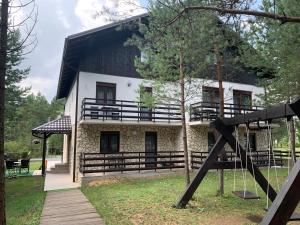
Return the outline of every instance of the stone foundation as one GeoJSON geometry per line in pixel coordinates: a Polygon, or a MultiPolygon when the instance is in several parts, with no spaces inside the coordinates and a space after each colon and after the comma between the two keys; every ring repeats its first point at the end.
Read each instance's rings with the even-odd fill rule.
{"type": "MultiPolygon", "coordinates": [[[[79,170],[80,163],[79,161],[81,152],[100,153],[100,137],[101,131],[120,131],[120,152],[145,152],[145,132],[157,132],[157,152],[168,151],[183,151],[182,136],[182,131],[181,127],[153,126],[108,125],[96,124],[88,124],[83,125],[78,125],[77,135],[76,180],[80,181],[79,170]]],[[[201,151],[208,152],[208,132],[212,132],[212,129],[207,126],[191,126],[187,125],[187,130],[188,148],[189,152],[194,151],[201,151]]],[[[267,131],[255,131],[256,135],[257,145],[257,150],[266,150],[268,146],[267,135],[267,131]]],[[[75,130],[73,125],[72,130],[71,150],[68,156],[70,168],[71,174],[73,170],[74,129],[75,130]]],[[[239,140],[241,145],[244,146],[244,135],[246,131],[245,127],[239,127],[239,140]]],[[[227,144],[224,149],[229,150],[230,148],[227,144]]]]}

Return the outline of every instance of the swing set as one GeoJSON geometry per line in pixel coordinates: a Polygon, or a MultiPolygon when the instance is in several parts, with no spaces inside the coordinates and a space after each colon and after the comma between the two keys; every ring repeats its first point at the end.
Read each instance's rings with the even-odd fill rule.
{"type": "Polygon", "coordinates": [[[300,159],[296,162],[285,181],[280,190],[277,174],[274,154],[272,150],[271,122],[275,119],[285,118],[289,120],[294,116],[300,117],[300,98],[294,102],[283,104],[263,110],[242,115],[238,115],[232,118],[227,118],[223,119],[219,118],[209,125],[220,134],[218,139],[204,162],[199,169],[195,177],[185,191],[175,206],[177,208],[184,208],[188,203],[210,169],[215,169],[217,164],[219,169],[234,169],[234,194],[244,199],[258,199],[257,188],[257,183],[267,195],[267,212],[260,225],[282,225],[292,220],[300,220],[300,217],[293,213],[300,199],[300,159]],[[257,166],[253,163],[251,155],[251,149],[249,145],[249,131],[251,123],[257,123],[259,128],[259,121],[265,122],[268,126],[260,129],[267,129],[268,139],[268,168],[267,179],[261,172],[257,166]],[[232,148],[236,156],[233,164],[227,161],[218,161],[218,157],[222,152],[226,143],[232,148]],[[235,191],[235,177],[237,167],[242,169],[244,185],[244,191],[235,191]],[[238,138],[238,125],[246,124],[246,134],[247,138],[246,145],[246,150],[240,145],[238,138]],[[255,182],[256,195],[247,190],[246,181],[246,175],[248,169],[255,182]],[[270,170],[272,163],[275,170],[277,185],[278,195],[269,182],[270,174],[270,170]],[[273,202],[269,209],[269,200],[273,202]],[[237,162],[238,158],[241,161],[239,166],[237,162]],[[271,156],[273,156],[273,162],[271,162],[271,156]]]}

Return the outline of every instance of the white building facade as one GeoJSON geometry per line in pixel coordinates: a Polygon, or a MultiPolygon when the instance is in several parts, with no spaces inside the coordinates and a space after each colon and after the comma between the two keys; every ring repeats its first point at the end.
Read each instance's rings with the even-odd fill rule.
{"type": "MultiPolygon", "coordinates": [[[[168,102],[158,103],[150,108],[139,102],[139,88],[143,84],[146,91],[150,93],[156,92],[150,82],[143,80],[136,72],[134,66],[134,57],[140,55],[137,49],[130,47],[124,47],[123,43],[131,34],[127,31],[117,31],[116,27],[120,24],[113,24],[70,36],[66,40],[57,95],[57,98],[66,98],[65,111],[65,116],[71,116],[72,134],[64,136],[63,162],[68,164],[75,181],[79,181],[82,176],[90,173],[121,172],[134,170],[163,169],[183,168],[182,130],[180,108],[178,104],[172,104],[168,102]]],[[[218,82],[214,80],[204,80],[196,77],[193,82],[197,88],[193,97],[187,101],[188,108],[186,114],[188,146],[189,152],[208,152],[214,142],[215,137],[208,125],[219,115],[219,97],[218,82]]],[[[237,114],[245,113],[257,110],[253,103],[260,101],[260,96],[264,94],[264,89],[256,86],[257,78],[254,73],[248,74],[241,81],[234,79],[225,79],[223,83],[225,106],[225,117],[232,117],[237,114]]],[[[265,132],[253,131],[251,135],[251,146],[253,150],[266,149],[265,132]]],[[[241,142],[244,140],[245,127],[239,128],[241,142]]]]}

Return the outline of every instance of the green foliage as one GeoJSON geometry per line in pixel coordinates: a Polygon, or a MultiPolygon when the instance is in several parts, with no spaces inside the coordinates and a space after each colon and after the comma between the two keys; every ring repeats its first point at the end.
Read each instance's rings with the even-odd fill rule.
{"type": "MultiPolygon", "coordinates": [[[[262,18],[258,18],[250,24],[250,29],[244,34],[248,41],[252,44],[256,51],[255,53],[247,51],[245,59],[246,63],[254,67],[264,68],[266,73],[272,71],[276,77],[270,81],[264,81],[268,92],[268,102],[272,104],[288,100],[289,98],[293,98],[300,95],[300,66],[299,62],[300,54],[300,26],[296,23],[289,23],[281,24],[279,21],[262,18]]],[[[281,13],[283,12],[291,16],[299,16],[300,8],[300,1],[296,0],[277,0],[274,8],[273,1],[267,0],[263,0],[263,10],[270,12],[274,12],[281,13]]]]}
{"type": "Polygon", "coordinates": [[[16,141],[6,141],[4,145],[4,149],[6,153],[13,153],[22,154],[20,153],[25,152],[29,149],[20,142],[16,141]]]}
{"type": "MultiPolygon", "coordinates": [[[[8,147],[4,151],[11,152],[15,152],[19,153],[32,151],[32,157],[40,156],[40,146],[33,143],[33,138],[31,133],[31,129],[36,127],[48,121],[48,120],[52,120],[62,113],[63,110],[64,100],[52,100],[50,104],[45,97],[39,93],[38,95],[30,94],[23,98],[21,105],[16,108],[16,117],[19,119],[10,125],[13,127],[8,126],[6,139],[4,144],[8,147]],[[10,130],[14,132],[9,133],[10,130]]],[[[56,146],[56,148],[61,148],[62,144],[62,137],[58,138],[56,137],[48,139],[52,146],[56,146]]]]}
{"type": "Polygon", "coordinates": [[[20,66],[23,60],[23,53],[24,47],[20,47],[22,42],[21,38],[21,34],[19,30],[13,32],[9,32],[8,37],[8,49],[7,62],[6,64],[7,70],[5,78],[5,135],[5,139],[11,139],[9,135],[15,132],[14,128],[14,124],[18,121],[18,117],[16,111],[17,108],[21,105],[26,94],[29,88],[24,88],[20,87],[20,82],[25,79],[28,75],[30,68],[21,69],[20,66]]]}

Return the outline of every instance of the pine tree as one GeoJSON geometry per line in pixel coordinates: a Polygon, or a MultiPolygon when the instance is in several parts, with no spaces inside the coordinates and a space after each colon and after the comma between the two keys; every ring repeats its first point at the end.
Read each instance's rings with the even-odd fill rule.
{"type": "Polygon", "coordinates": [[[25,96],[30,88],[24,88],[20,87],[20,82],[26,78],[29,73],[30,68],[22,69],[20,68],[23,60],[23,53],[24,47],[21,46],[21,35],[19,30],[8,33],[8,52],[6,64],[7,70],[5,78],[5,115],[6,113],[5,122],[5,140],[12,140],[17,138],[14,126],[19,120],[17,113],[17,109],[23,102],[25,96]]]}
{"type": "Polygon", "coordinates": [[[185,159],[186,183],[190,183],[189,174],[186,123],[185,117],[188,107],[188,101],[194,98],[201,97],[199,90],[204,83],[195,82],[194,78],[208,78],[216,81],[214,59],[217,53],[213,50],[217,47],[218,51],[218,55],[226,55],[228,46],[233,46],[237,39],[237,35],[229,29],[226,24],[221,22],[212,12],[191,12],[187,13],[171,24],[167,24],[177,13],[182,6],[176,0],[165,0],[163,1],[154,1],[150,3],[150,15],[147,23],[139,24],[139,30],[142,35],[137,35],[130,39],[127,43],[138,47],[142,53],[143,61],[138,56],[135,61],[137,70],[145,79],[151,80],[154,88],[153,94],[155,101],[161,101],[179,103],[181,110],[182,132],[182,140],[185,159]]]}

